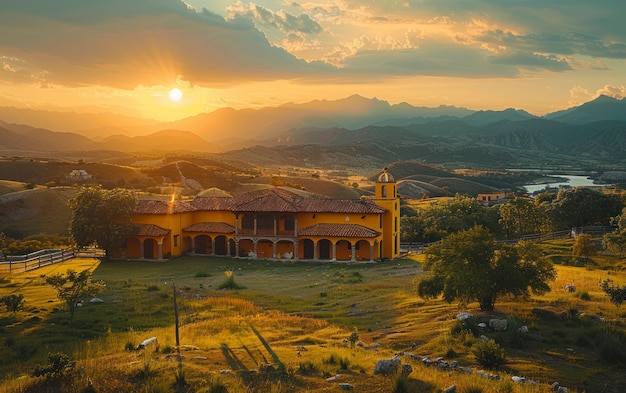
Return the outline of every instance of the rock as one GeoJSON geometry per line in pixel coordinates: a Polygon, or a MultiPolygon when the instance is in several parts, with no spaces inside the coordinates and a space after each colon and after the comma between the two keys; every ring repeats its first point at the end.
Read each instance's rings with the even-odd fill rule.
{"type": "Polygon", "coordinates": [[[354,389],[353,385],[352,385],[348,383],[339,383],[338,385],[342,390],[346,390],[351,391],[354,389]]]}
{"type": "Polygon", "coordinates": [[[456,318],[462,321],[472,317],[474,316],[470,313],[466,312],[462,312],[462,313],[457,314],[456,318]]]}
{"type": "Polygon", "coordinates": [[[340,377],[340,375],[338,374],[336,375],[335,375],[331,377],[325,379],[325,380],[330,382],[338,380],[340,377]]]}
{"type": "Polygon", "coordinates": [[[487,326],[487,324],[483,322],[479,323],[476,325],[481,328],[486,328],[487,326]]]}
{"type": "Polygon", "coordinates": [[[103,299],[99,298],[95,297],[97,298],[93,298],[89,301],[92,303],[103,303],[104,301],[103,299]]]}
{"type": "Polygon", "coordinates": [[[521,384],[525,383],[525,378],[523,377],[516,376],[512,376],[511,378],[514,382],[519,383],[523,383],[521,384]]]}
{"type": "Polygon", "coordinates": [[[507,329],[508,325],[508,321],[505,319],[494,319],[496,318],[489,320],[489,327],[490,327],[496,331],[504,331],[507,329]]]}
{"type": "Polygon", "coordinates": [[[382,359],[377,362],[375,366],[374,373],[375,374],[387,375],[391,375],[397,372],[398,368],[400,367],[401,361],[398,357],[395,357],[391,359],[382,359]]]}
{"type": "Polygon", "coordinates": [[[523,333],[525,334],[529,332],[529,330],[527,326],[525,325],[523,326],[521,326],[518,330],[518,332],[523,333]]]}

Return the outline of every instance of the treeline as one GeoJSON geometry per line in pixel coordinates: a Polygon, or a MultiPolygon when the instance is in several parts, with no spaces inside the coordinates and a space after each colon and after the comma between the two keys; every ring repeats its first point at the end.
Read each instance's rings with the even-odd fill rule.
{"type": "Polygon", "coordinates": [[[518,196],[504,203],[491,206],[485,206],[475,198],[459,195],[453,198],[426,204],[418,208],[406,206],[402,207],[401,230],[401,241],[416,243],[420,242],[427,243],[438,241],[452,234],[467,230],[475,226],[481,226],[487,229],[499,239],[518,239],[525,235],[568,230],[575,227],[617,225],[626,205],[626,192],[616,193],[607,193],[597,189],[577,187],[561,190],[557,193],[544,192],[533,198],[518,196]]]}

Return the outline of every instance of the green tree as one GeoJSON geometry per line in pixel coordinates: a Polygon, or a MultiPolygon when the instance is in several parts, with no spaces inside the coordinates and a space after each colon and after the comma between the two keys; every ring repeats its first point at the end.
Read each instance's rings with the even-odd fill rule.
{"type": "Polygon", "coordinates": [[[431,242],[439,240],[450,234],[469,229],[476,225],[480,225],[486,227],[493,233],[499,234],[501,231],[497,207],[485,207],[475,198],[470,197],[457,194],[454,198],[433,203],[419,210],[417,218],[412,222],[413,228],[421,229],[421,234],[417,237],[417,241],[431,242]]]}
{"type": "Polygon", "coordinates": [[[540,295],[550,290],[548,282],[554,280],[556,274],[553,265],[543,258],[539,249],[530,243],[524,242],[514,245],[497,242],[493,234],[483,227],[477,226],[468,230],[453,234],[427,249],[423,268],[426,275],[417,279],[417,289],[419,296],[426,298],[434,298],[442,294],[445,301],[450,302],[457,300],[464,304],[474,301],[479,303],[481,310],[489,311],[493,309],[497,299],[505,295],[511,295],[515,297],[528,297],[531,291],[540,295]]]}
{"type": "Polygon", "coordinates": [[[560,230],[574,227],[600,225],[609,225],[611,218],[621,213],[623,206],[618,194],[604,194],[602,191],[584,187],[576,187],[559,191],[556,197],[550,205],[549,212],[556,228],[560,230]]]}
{"type": "Polygon", "coordinates": [[[24,294],[10,294],[12,295],[7,295],[0,298],[1,303],[5,304],[7,311],[12,312],[15,317],[17,312],[23,307],[24,299],[24,294]]]}
{"type": "Polygon", "coordinates": [[[573,255],[587,260],[593,256],[597,255],[598,250],[594,241],[591,235],[586,233],[584,233],[576,236],[573,246],[573,255]]]}
{"type": "Polygon", "coordinates": [[[70,232],[77,246],[81,247],[95,244],[106,251],[107,255],[124,247],[126,239],[132,229],[131,218],[136,205],[136,195],[131,191],[123,189],[106,190],[96,186],[81,188],[75,197],[69,203],[72,213],[70,224],[70,232]]]}
{"type": "Polygon", "coordinates": [[[621,214],[615,217],[611,220],[612,224],[617,225],[617,227],[615,231],[611,233],[605,234],[603,238],[603,247],[618,255],[619,259],[623,257],[624,253],[626,253],[626,208],[624,208],[621,214]]]}
{"type": "Polygon", "coordinates": [[[532,199],[518,196],[504,204],[500,206],[499,212],[500,214],[500,221],[507,238],[518,238],[524,235],[538,233],[542,232],[549,227],[548,222],[548,216],[546,211],[541,205],[537,205],[532,199]]]}
{"type": "Polygon", "coordinates": [[[617,285],[615,285],[611,279],[607,279],[599,283],[602,289],[609,297],[611,301],[618,309],[625,300],[626,302],[626,286],[621,287],[617,285]]]}
{"type": "Polygon", "coordinates": [[[78,304],[82,297],[88,296],[93,297],[104,291],[104,284],[91,282],[92,275],[91,271],[87,269],[80,272],[70,270],[64,275],[59,273],[49,276],[43,276],[45,282],[53,287],[57,293],[59,300],[64,301],[68,307],[70,314],[70,322],[72,322],[78,304]]]}

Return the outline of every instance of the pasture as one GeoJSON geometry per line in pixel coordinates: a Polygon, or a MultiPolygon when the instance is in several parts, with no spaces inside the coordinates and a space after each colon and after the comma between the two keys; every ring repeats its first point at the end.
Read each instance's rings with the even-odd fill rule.
{"type": "MultiPolygon", "coordinates": [[[[337,392],[339,383],[351,383],[360,392],[437,392],[455,383],[461,392],[549,392],[549,383],[558,381],[572,392],[619,392],[626,381],[623,358],[609,351],[624,349],[624,317],[597,286],[599,280],[610,277],[620,284],[626,283],[626,275],[619,270],[602,269],[612,261],[600,256],[598,268],[557,265],[558,273],[552,293],[524,300],[503,299],[496,303],[496,310],[490,314],[481,313],[473,303],[463,307],[438,300],[427,301],[414,295],[413,278],[421,274],[420,256],[375,264],[292,263],[209,257],[184,257],[165,262],[146,262],[75,260],[28,273],[3,278],[0,284],[0,296],[21,292],[26,300],[25,307],[16,315],[0,310],[2,392],[40,391],[42,380],[28,376],[35,365],[47,363],[47,353],[62,351],[77,361],[77,373],[63,391],[83,392],[91,383],[96,392],[213,392],[222,386],[233,392],[337,392]],[[431,358],[440,357],[479,370],[470,346],[478,339],[468,336],[455,316],[460,312],[471,312],[476,323],[495,317],[509,320],[509,329],[504,332],[483,331],[506,349],[507,362],[502,369],[488,371],[503,377],[497,381],[456,371],[434,369],[404,355],[401,362],[411,364],[414,370],[406,381],[372,374],[377,360],[387,359],[402,351],[431,358]],[[106,291],[99,296],[104,302],[91,304],[87,298],[70,325],[68,312],[40,275],[90,268],[93,272],[93,280],[106,283],[106,291]],[[218,289],[225,280],[225,272],[231,272],[239,289],[218,289]],[[179,314],[180,356],[176,348],[174,290],[179,314]],[[140,351],[133,350],[140,342],[155,336],[158,342],[140,351]],[[537,385],[513,383],[510,376],[521,376],[537,381],[537,385]],[[352,347],[347,339],[357,331],[359,344],[352,347]],[[522,337],[515,330],[526,325],[530,332],[522,337]],[[577,292],[565,292],[564,285],[574,283],[577,292]]],[[[546,244],[546,252],[558,254],[568,247],[567,243],[546,244]]]]}

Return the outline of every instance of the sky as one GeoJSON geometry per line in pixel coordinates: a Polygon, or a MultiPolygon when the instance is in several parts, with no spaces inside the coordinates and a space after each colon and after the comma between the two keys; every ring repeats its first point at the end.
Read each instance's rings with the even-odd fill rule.
{"type": "Polygon", "coordinates": [[[215,0],[0,0],[0,106],[79,112],[109,112],[162,120],[174,120],[225,107],[256,108],[320,100],[336,100],[356,94],[385,101],[428,107],[450,105],[476,110],[523,109],[537,116],[583,104],[603,94],[618,98],[626,97],[626,1],[620,0],[259,0],[255,2],[215,0]]]}

